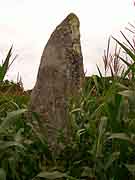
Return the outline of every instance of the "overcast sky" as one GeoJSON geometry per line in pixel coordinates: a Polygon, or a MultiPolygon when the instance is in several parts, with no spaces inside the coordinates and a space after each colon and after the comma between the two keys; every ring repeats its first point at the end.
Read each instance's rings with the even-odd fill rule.
{"type": "Polygon", "coordinates": [[[125,26],[127,26],[128,22],[134,23],[135,19],[135,8],[133,5],[133,0],[0,0],[0,60],[5,57],[8,50],[13,43],[14,47],[14,55],[18,54],[19,55],[14,64],[10,70],[8,74],[8,79],[12,79],[16,80],[17,72],[19,72],[22,78],[24,85],[25,89],[32,88],[35,84],[38,68],[40,62],[40,58],[44,47],[48,40],[50,35],[58,24],[70,13],[72,12],[76,13],[80,20],[81,26],[80,28],[81,32],[81,36],[82,48],[84,60],[84,66],[86,71],[87,68],[87,74],[94,74],[97,72],[96,67],[97,63],[101,68],[102,64],[102,58],[103,52],[107,45],[108,36],[112,35],[119,38],[120,30],[124,30],[125,26]]]}

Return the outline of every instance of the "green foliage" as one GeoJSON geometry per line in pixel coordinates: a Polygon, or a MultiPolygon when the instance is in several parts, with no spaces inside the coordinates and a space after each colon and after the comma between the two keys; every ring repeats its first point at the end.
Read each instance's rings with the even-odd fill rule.
{"type": "Polygon", "coordinates": [[[19,179],[17,180],[23,179],[27,179],[34,176],[38,171],[40,168],[40,154],[47,149],[47,147],[46,143],[40,140],[38,136],[34,132],[34,127],[26,121],[25,122],[24,114],[26,111],[26,109],[20,109],[7,113],[6,117],[1,117],[0,126],[0,166],[4,171],[7,177],[7,179],[19,179]]]}
{"type": "MultiPolygon", "coordinates": [[[[29,96],[25,95],[11,95],[9,91],[7,92],[9,93],[5,95],[6,91],[4,95],[0,95],[0,179],[5,180],[26,180],[34,178],[41,170],[42,172],[42,164],[43,164],[47,163],[46,159],[46,155],[50,156],[49,153],[46,140],[44,138],[37,130],[30,121],[27,116],[27,107],[29,100],[29,96]]],[[[35,119],[36,123],[38,126],[38,120],[35,119]]]]}
{"type": "Polygon", "coordinates": [[[6,74],[9,69],[9,68],[16,58],[17,57],[16,55],[12,61],[11,63],[10,60],[11,59],[13,46],[12,45],[7,55],[5,61],[4,59],[4,63],[3,61],[1,66],[0,64],[0,82],[3,82],[4,79],[6,74]]]}
{"type": "MultiPolygon", "coordinates": [[[[72,142],[65,146],[65,148],[62,155],[61,153],[61,161],[64,161],[65,170],[69,176],[75,177],[77,179],[86,179],[88,178],[109,180],[114,179],[133,179],[134,177],[133,173],[128,168],[135,164],[135,159],[133,158],[135,151],[134,140],[135,134],[135,130],[133,127],[135,126],[133,105],[131,101],[133,94],[128,93],[128,98],[124,93],[128,87],[118,83],[117,81],[113,81],[107,89],[100,90],[102,95],[101,97],[97,95],[96,97],[92,96],[92,92],[93,86],[89,86],[89,82],[87,82],[82,93],[79,98],[75,100],[71,100],[70,113],[71,122],[72,126],[72,142]]],[[[100,85],[100,82],[94,86],[100,85]]],[[[97,93],[98,92],[98,88],[96,88],[97,93]]]]}

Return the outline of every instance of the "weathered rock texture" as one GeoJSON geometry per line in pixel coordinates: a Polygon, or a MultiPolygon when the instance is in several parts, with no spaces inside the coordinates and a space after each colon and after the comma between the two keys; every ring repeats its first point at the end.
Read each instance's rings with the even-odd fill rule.
{"type": "Polygon", "coordinates": [[[41,115],[42,123],[43,127],[45,125],[46,127],[44,131],[48,139],[49,143],[52,147],[57,144],[57,137],[59,131],[63,130],[65,138],[67,137],[68,129],[68,118],[67,109],[68,97],[77,94],[81,86],[84,76],[83,63],[83,59],[81,51],[80,39],[79,22],[78,17],[74,14],[69,14],[66,18],[55,30],[52,34],[42,54],[41,61],[37,78],[37,81],[32,93],[30,107],[31,110],[37,112],[41,115]]]}

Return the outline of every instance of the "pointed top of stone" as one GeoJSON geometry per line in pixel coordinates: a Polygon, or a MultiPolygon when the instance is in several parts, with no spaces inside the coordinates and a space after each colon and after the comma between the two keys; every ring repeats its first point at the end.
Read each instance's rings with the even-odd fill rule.
{"type": "Polygon", "coordinates": [[[67,17],[72,18],[77,18],[78,19],[77,15],[75,13],[71,12],[67,17]]]}
{"type": "MultiPolygon", "coordinates": [[[[69,41],[69,38],[72,45],[72,49],[74,49],[78,54],[82,53],[79,51],[81,51],[80,46],[80,33],[79,26],[80,28],[80,23],[79,19],[76,14],[72,13],[70,13],[56,28],[55,33],[56,35],[56,32],[60,34],[59,39],[62,39],[59,41],[63,42],[63,37],[64,37],[65,40],[64,41],[69,41]]],[[[67,44],[66,42],[65,44],[67,44]]],[[[53,34],[54,36],[54,33],[53,34]]]]}
{"type": "Polygon", "coordinates": [[[73,26],[77,26],[79,29],[80,23],[79,19],[76,14],[72,13],[70,13],[62,22],[58,27],[64,24],[67,24],[65,25],[69,24],[67,25],[71,27],[73,26]]]}
{"type": "Polygon", "coordinates": [[[76,14],[72,13],[71,13],[64,19],[66,20],[71,24],[75,22],[79,24],[78,25],[80,24],[79,19],[76,14]]]}

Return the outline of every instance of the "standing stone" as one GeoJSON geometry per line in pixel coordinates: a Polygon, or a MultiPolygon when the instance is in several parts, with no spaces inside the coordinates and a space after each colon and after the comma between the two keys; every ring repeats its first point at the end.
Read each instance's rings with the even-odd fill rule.
{"type": "Polygon", "coordinates": [[[48,142],[51,147],[57,147],[57,138],[60,131],[63,131],[65,138],[65,140],[68,135],[68,112],[67,114],[68,106],[68,97],[69,97],[78,93],[81,87],[84,76],[83,63],[83,59],[81,49],[80,41],[79,20],[75,14],[69,14],[66,18],[55,30],[52,34],[44,50],[42,55],[37,78],[37,81],[34,88],[32,92],[30,107],[30,110],[39,113],[41,117],[41,126],[44,127],[44,132],[47,138],[48,142]]]}

